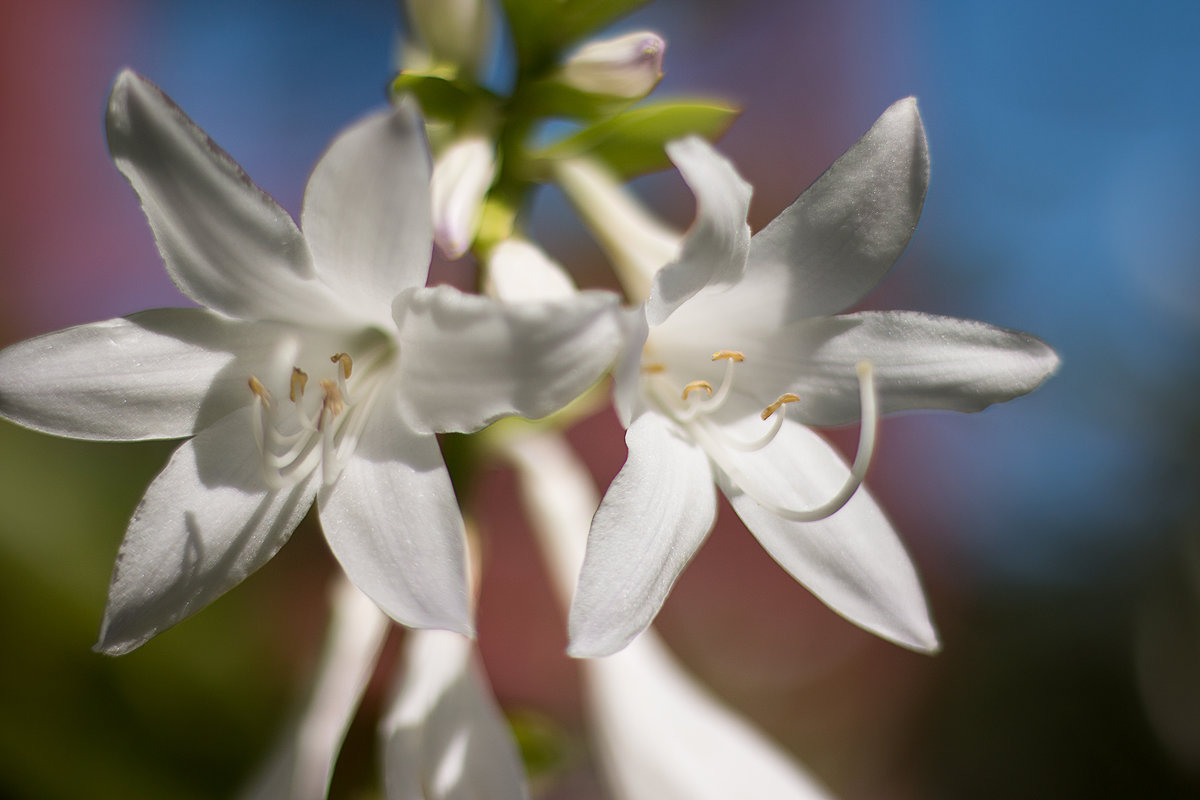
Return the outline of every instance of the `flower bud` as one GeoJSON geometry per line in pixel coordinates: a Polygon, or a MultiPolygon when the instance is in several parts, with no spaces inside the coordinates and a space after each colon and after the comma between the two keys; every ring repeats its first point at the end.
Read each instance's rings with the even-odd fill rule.
{"type": "Polygon", "coordinates": [[[493,142],[487,136],[475,134],[464,136],[450,143],[436,158],[431,179],[432,209],[435,243],[448,258],[455,259],[460,257],[470,248],[478,228],[483,201],[495,175],[496,162],[493,142]]]}
{"type": "Polygon", "coordinates": [[[520,238],[509,238],[496,245],[488,256],[487,289],[489,294],[505,302],[518,302],[558,300],[572,297],[577,291],[572,280],[563,267],[534,244],[520,238]]]}
{"type": "Polygon", "coordinates": [[[407,15],[414,39],[410,47],[417,52],[406,58],[408,68],[425,68],[434,64],[453,64],[469,74],[476,73],[485,56],[491,35],[492,24],[490,4],[487,0],[405,0],[407,15]]]}
{"type": "Polygon", "coordinates": [[[647,95],[657,84],[662,76],[662,64],[665,42],[656,33],[642,31],[610,39],[592,42],[586,45],[565,62],[559,76],[561,82],[580,91],[594,94],[631,99],[639,99],[647,95]]]}

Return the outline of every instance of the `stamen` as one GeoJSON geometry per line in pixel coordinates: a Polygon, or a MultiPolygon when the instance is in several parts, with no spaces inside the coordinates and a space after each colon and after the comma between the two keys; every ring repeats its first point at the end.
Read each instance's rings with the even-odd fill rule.
{"type": "Polygon", "coordinates": [[[847,479],[839,491],[825,503],[811,509],[793,509],[781,506],[753,495],[748,489],[745,482],[739,481],[739,486],[771,513],[789,520],[804,522],[818,521],[827,518],[843,508],[856,492],[865,478],[874,449],[878,419],[877,397],[873,380],[873,367],[869,361],[861,361],[856,366],[860,389],[861,428],[856,456],[847,479]]]}
{"type": "Polygon", "coordinates": [[[330,421],[339,415],[345,408],[343,396],[337,385],[331,380],[321,380],[321,386],[324,392],[324,397],[322,401],[322,410],[317,425],[317,430],[322,430],[326,425],[327,414],[330,421]]]}
{"type": "Polygon", "coordinates": [[[263,384],[255,377],[251,376],[248,382],[249,387],[252,392],[260,401],[264,407],[269,408],[271,403],[271,398],[270,394],[263,384]]]}
{"type": "Polygon", "coordinates": [[[685,402],[692,391],[702,390],[706,392],[710,398],[714,395],[714,390],[711,384],[703,380],[696,380],[687,384],[684,388],[682,393],[682,397],[685,402]]]}
{"type": "Polygon", "coordinates": [[[745,358],[744,354],[738,351],[725,350],[715,352],[711,360],[715,362],[719,360],[729,360],[735,362],[743,362],[745,358]]]}
{"type": "Polygon", "coordinates": [[[340,365],[345,379],[349,379],[351,375],[353,364],[352,358],[347,353],[343,352],[334,355],[330,358],[331,362],[340,365]]]}
{"type": "Polygon", "coordinates": [[[308,375],[298,367],[293,367],[290,385],[289,398],[293,403],[297,401],[297,393],[302,397],[308,380],[308,375]]]}
{"type": "Polygon", "coordinates": [[[666,365],[661,363],[647,363],[641,365],[641,372],[645,374],[660,374],[666,372],[666,365]]]}
{"type": "Polygon", "coordinates": [[[770,417],[784,405],[788,403],[799,402],[800,398],[795,393],[785,393],[765,408],[761,414],[761,418],[765,421],[770,417]]]}

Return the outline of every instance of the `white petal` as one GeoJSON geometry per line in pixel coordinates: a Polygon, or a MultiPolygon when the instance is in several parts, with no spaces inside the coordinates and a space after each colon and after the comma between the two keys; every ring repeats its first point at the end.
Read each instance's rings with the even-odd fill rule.
{"type": "Polygon", "coordinates": [[[264,357],[269,343],[251,333],[251,326],[196,309],[167,309],[71,328],[18,343],[0,352],[0,415],[35,430],[77,438],[127,440],[185,437],[252,400],[246,382],[251,372],[236,376],[228,368],[238,347],[248,361],[261,361],[250,350],[261,343],[264,357]]]}
{"type": "Polygon", "coordinates": [[[819,436],[799,423],[786,420],[775,440],[758,452],[709,451],[718,467],[720,485],[741,519],[777,562],[832,609],[858,625],[885,638],[918,651],[936,651],[940,646],[915,569],[893,527],[864,487],[834,516],[818,522],[794,522],[777,517],[756,502],[751,493],[785,507],[804,509],[819,506],[840,490],[850,471],[841,457],[819,436]]]}
{"type": "Polygon", "coordinates": [[[665,47],[664,39],[651,31],[638,31],[607,39],[590,41],[564,62],[558,79],[566,85],[583,92],[629,99],[639,99],[650,93],[662,78],[662,65],[665,47]]]}
{"type": "Polygon", "coordinates": [[[855,363],[866,359],[872,362],[882,413],[913,409],[944,409],[970,412],[1029,393],[1057,369],[1060,359],[1050,347],[1032,335],[972,321],[905,311],[887,311],[811,319],[776,332],[772,345],[748,349],[742,385],[755,387],[770,399],[790,390],[802,398],[794,408],[798,418],[810,424],[824,426],[852,423],[860,417],[855,363]]]}
{"type": "Polygon", "coordinates": [[[382,321],[388,319],[391,299],[402,289],[425,284],[431,257],[430,176],[429,157],[421,120],[412,103],[404,103],[395,109],[370,115],[341,133],[319,161],[306,187],[301,225],[311,248],[316,269],[326,283],[360,307],[374,311],[382,321]]]}
{"type": "Polygon", "coordinates": [[[126,653],[187,616],[195,613],[264,564],[285,543],[310,506],[314,492],[308,480],[288,489],[269,491],[262,482],[260,453],[250,433],[253,408],[248,406],[208,428],[178,448],[163,471],[153,481],[135,511],[117,557],[97,650],[113,655],[126,653]]]}
{"type": "Polygon", "coordinates": [[[472,135],[453,141],[436,159],[431,182],[434,241],[447,258],[457,259],[467,252],[474,240],[478,227],[484,199],[496,172],[495,150],[491,138],[481,135],[472,135]]]}
{"type": "Polygon", "coordinates": [[[602,761],[616,797],[625,800],[727,800],[731,798],[768,798],[772,800],[820,800],[832,796],[777,746],[693,681],[678,665],[652,630],[646,632],[623,651],[607,658],[584,661],[588,683],[589,711],[602,761]]]}
{"type": "Polygon", "coordinates": [[[407,634],[405,658],[398,690],[379,729],[383,745],[385,794],[388,800],[520,800],[528,797],[521,763],[510,731],[495,702],[469,640],[447,631],[419,630],[407,634]]]}
{"type": "Polygon", "coordinates": [[[752,241],[745,279],[736,299],[726,300],[757,309],[762,324],[768,326],[803,317],[834,314],[859,301],[876,286],[903,251],[919,220],[929,179],[929,160],[924,131],[914,98],[906,98],[889,107],[870,130],[752,241]]]}
{"type": "Polygon", "coordinates": [[[738,174],[730,163],[698,136],[669,143],[666,150],[696,197],[697,211],[695,220],[686,235],[680,257],[657,273],[647,306],[647,317],[651,326],[658,325],[683,303],[704,288],[716,290],[730,286],[742,278],[750,245],[750,231],[747,220],[752,189],[738,174]]]}
{"type": "Polygon", "coordinates": [[[496,245],[488,255],[487,266],[487,279],[489,287],[489,294],[507,303],[558,300],[565,300],[574,296],[578,289],[565,269],[534,244],[517,238],[509,238],[496,245]]]}
{"type": "Polygon", "coordinates": [[[648,626],[661,607],[677,577],[712,529],[716,511],[712,472],[704,452],[662,416],[648,412],[635,420],[625,436],[629,450],[627,461],[607,491],[593,520],[579,583],[569,614],[570,654],[579,657],[603,656],[620,650],[648,626]]]}
{"type": "Polygon", "coordinates": [[[379,397],[356,449],[335,484],[322,490],[318,503],[320,518],[329,546],[351,580],[392,618],[407,626],[444,628],[472,636],[473,630],[469,611],[465,531],[454,492],[435,436],[411,432],[399,418],[392,396],[379,397]]]}
{"type": "Polygon", "coordinates": [[[326,796],[337,754],[374,669],[388,629],[388,621],[372,601],[342,578],[334,585],[333,614],[314,685],[298,718],[288,729],[253,783],[242,795],[243,800],[323,800],[326,796]]]}
{"type": "Polygon", "coordinates": [[[613,371],[614,382],[613,401],[620,421],[627,429],[633,420],[641,411],[642,402],[639,390],[644,349],[649,335],[649,326],[646,318],[644,305],[634,308],[621,310],[619,318],[623,332],[624,346],[619,355],[619,359],[613,371]]]}
{"type": "Polygon", "coordinates": [[[337,305],[324,285],[316,280],[307,245],[287,212],[248,178],[241,168],[154,85],[127,70],[118,75],[110,97],[107,118],[108,145],[114,162],[137,192],[170,276],[190,298],[215,310],[242,319],[311,320],[314,308],[330,311],[337,305]]]}
{"type": "Polygon", "coordinates": [[[584,292],[568,300],[536,303],[504,304],[444,286],[406,292],[397,298],[393,311],[399,329],[401,382],[407,419],[414,428],[425,431],[474,431],[505,415],[539,418],[560,409],[598,379],[614,359],[621,342],[616,295],[605,292],[584,292]]]}

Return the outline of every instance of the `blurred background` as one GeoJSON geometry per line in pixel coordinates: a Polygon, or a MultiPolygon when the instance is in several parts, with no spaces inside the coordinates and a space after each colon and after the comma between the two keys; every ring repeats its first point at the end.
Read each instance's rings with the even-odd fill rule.
{"type": "MultiPolygon", "coordinates": [[[[719,526],[681,580],[660,617],[661,632],[690,670],[774,737],[844,799],[1200,797],[1200,417],[1200,150],[1200,6],[1190,2],[977,2],[973,0],[659,0],[619,26],[655,29],[668,40],[662,95],[718,95],[744,109],[721,145],[756,188],[751,226],[762,227],[901,96],[918,96],[932,155],[932,188],[912,246],[865,307],[919,309],[1033,331],[1060,351],[1062,371],[1035,394],[976,415],[916,414],[887,419],[869,482],[908,543],[926,584],[945,647],[936,658],[911,654],[851,627],[790,581],[723,506],[719,526]]],[[[102,108],[115,71],[129,65],[160,85],[275,198],[297,214],[307,172],[339,128],[383,100],[398,30],[393,0],[51,0],[0,5],[0,345],[71,325],[185,302],[166,276],[132,191],[107,159],[102,108]]],[[[322,637],[331,560],[311,520],[269,565],[202,613],[119,660],[92,653],[114,556],[133,505],[171,451],[172,444],[102,445],[59,440],[0,424],[0,796],[18,798],[228,797],[250,774],[306,685],[322,637]]],[[[576,669],[563,655],[565,629],[503,464],[478,466],[457,488],[486,545],[479,637],[490,678],[525,741],[546,798],[605,798],[587,747],[576,669]]],[[[599,253],[551,190],[539,197],[535,233],[589,285],[605,284],[599,253]]],[[[376,797],[372,725],[382,686],[373,686],[335,774],[333,797],[376,797]]],[[[570,431],[603,487],[625,459],[619,424],[604,410],[570,431]]],[[[643,178],[637,187],[670,220],[686,226],[692,201],[676,175],[643,178]]],[[[434,279],[462,280],[466,266],[440,264],[434,279]]],[[[848,450],[856,432],[830,432],[848,450]]]]}

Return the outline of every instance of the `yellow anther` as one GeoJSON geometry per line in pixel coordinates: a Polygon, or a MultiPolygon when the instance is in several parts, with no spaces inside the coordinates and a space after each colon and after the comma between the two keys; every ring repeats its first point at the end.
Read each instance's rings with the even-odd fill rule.
{"type": "Polygon", "coordinates": [[[344,409],[345,405],[343,395],[335,382],[326,379],[321,381],[321,386],[324,393],[324,397],[322,403],[322,412],[318,424],[318,430],[322,429],[325,419],[325,411],[329,412],[330,418],[338,416],[344,409]]]}
{"type": "Polygon", "coordinates": [[[331,356],[331,362],[340,365],[343,371],[344,378],[348,380],[350,377],[353,365],[352,358],[346,353],[342,352],[331,356]]]}
{"type": "Polygon", "coordinates": [[[641,372],[647,374],[660,374],[666,372],[666,365],[659,363],[646,363],[641,365],[641,372]]]}
{"type": "Polygon", "coordinates": [[[257,378],[252,376],[248,381],[249,387],[252,392],[266,407],[270,407],[271,398],[270,394],[265,387],[257,378]]]}
{"type": "Polygon", "coordinates": [[[682,394],[683,399],[686,401],[691,392],[697,390],[703,390],[711,397],[714,392],[712,385],[706,381],[702,380],[697,380],[689,383],[684,387],[682,394]]]}
{"type": "Polygon", "coordinates": [[[772,403],[766,407],[761,414],[761,418],[765,421],[777,411],[785,404],[799,401],[800,399],[796,394],[790,393],[785,393],[772,403]]]}
{"type": "Polygon", "coordinates": [[[728,350],[722,350],[713,354],[712,361],[724,360],[728,360],[739,363],[744,361],[745,357],[744,354],[738,351],[728,350]]]}
{"type": "Polygon", "coordinates": [[[297,394],[302,397],[305,389],[308,378],[307,374],[297,367],[294,367],[291,378],[289,394],[289,399],[293,402],[297,402],[297,394]]]}

